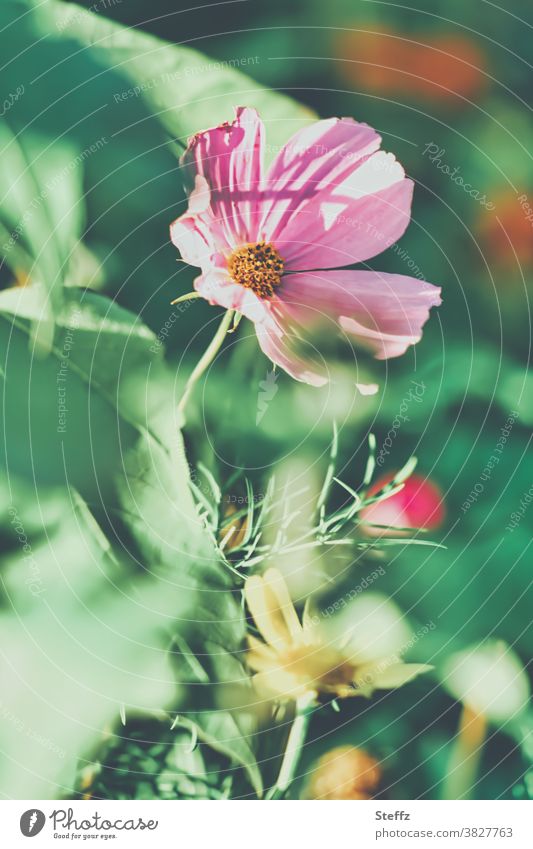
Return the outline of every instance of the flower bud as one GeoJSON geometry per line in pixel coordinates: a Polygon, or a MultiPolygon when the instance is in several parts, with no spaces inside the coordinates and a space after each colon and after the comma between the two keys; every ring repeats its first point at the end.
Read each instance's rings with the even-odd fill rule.
{"type": "Polygon", "coordinates": [[[488,641],[452,655],[446,663],[442,671],[442,683],[452,696],[478,714],[497,724],[505,722],[525,709],[529,700],[530,689],[528,679],[522,663],[515,653],[502,641],[488,641]]]}
{"type": "MultiPolygon", "coordinates": [[[[434,482],[413,473],[405,482],[402,489],[389,497],[373,503],[361,510],[360,517],[364,522],[392,528],[418,528],[430,530],[438,528],[444,522],[445,512],[443,494],[434,482]]],[[[368,497],[375,495],[394,479],[394,472],[378,479],[368,492],[368,497]]],[[[364,531],[371,535],[381,536],[385,532],[380,528],[371,529],[367,526],[364,531]]]]}
{"type": "Polygon", "coordinates": [[[319,759],[310,777],[306,792],[306,798],[318,800],[336,800],[369,799],[376,793],[381,777],[381,772],[378,761],[369,755],[363,750],[350,746],[343,746],[332,749],[319,759]]]}

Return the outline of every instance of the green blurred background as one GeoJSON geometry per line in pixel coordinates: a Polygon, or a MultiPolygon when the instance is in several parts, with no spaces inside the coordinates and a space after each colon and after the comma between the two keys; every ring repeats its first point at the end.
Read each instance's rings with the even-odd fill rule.
{"type": "MultiPolygon", "coordinates": [[[[195,270],[177,262],[167,226],[185,207],[177,157],[188,135],[228,117],[240,103],[256,104],[264,116],[269,144],[278,145],[313,115],[347,115],[375,126],[416,183],[412,223],[399,245],[373,260],[370,267],[418,276],[443,287],[443,305],[431,315],[422,342],[397,361],[357,365],[381,387],[376,397],[354,397],[350,389],[351,360],[341,344],[328,343],[336,378],[336,390],[321,392],[279,375],[276,394],[257,425],[258,391],[270,368],[244,323],[197,391],[184,433],[188,464],[205,463],[224,487],[239,471],[262,493],[272,469],[288,468],[311,489],[324,473],[334,420],[340,432],[339,477],[357,487],[365,470],[369,432],[381,447],[414,380],[425,385],[421,403],[411,404],[382,470],[396,470],[414,453],[420,473],[432,479],[444,493],[447,521],[432,537],[446,546],[393,548],[377,590],[394,599],[414,628],[433,622],[438,627],[419,649],[420,658],[438,665],[453,651],[489,638],[504,639],[525,665],[532,654],[530,548],[533,511],[525,509],[515,529],[506,529],[533,483],[530,448],[533,416],[530,295],[533,289],[533,133],[531,72],[533,19],[518,0],[501,9],[482,0],[402,4],[350,0],[199,3],[109,1],[92,4],[92,22],[70,3],[4,3],[1,11],[6,101],[2,121],[3,244],[30,208],[21,236],[4,253],[0,277],[4,314],[13,315],[11,287],[39,283],[50,297],[30,300],[22,318],[2,325],[3,424],[2,643],[9,683],[0,705],[6,727],[0,787],[5,796],[62,795],[89,785],[97,795],[186,795],[166,761],[175,742],[164,719],[143,721],[136,714],[175,701],[178,687],[166,649],[175,637],[174,617],[197,618],[204,604],[217,621],[232,622],[238,614],[194,598],[206,588],[194,567],[199,557],[207,575],[215,568],[202,548],[186,490],[187,466],[172,434],[177,423],[173,401],[215,328],[219,311],[200,301],[177,313],[170,300],[190,290],[195,270]],[[39,352],[50,347],[51,304],[58,318],[54,345],[60,356],[74,322],[74,344],[69,372],[67,433],[56,431],[58,366],[39,352]],[[176,464],[147,483],[146,462],[162,445],[176,464]],[[132,704],[135,720],[114,734],[118,703],[132,704]],[[106,770],[92,754],[102,736],[115,766],[106,770]],[[485,471],[511,416],[499,464],[485,471]],[[28,682],[44,657],[50,667],[35,688],[28,682]],[[77,784],[61,770],[73,758],[79,762],[77,784]],[[163,51],[142,33],[165,39],[178,47],[163,51]],[[172,547],[180,552],[180,579],[174,579],[172,547]],[[257,87],[256,83],[295,99],[303,108],[257,87]],[[130,29],[106,29],[109,19],[130,29]],[[37,566],[26,561],[25,539],[37,566]]],[[[386,764],[383,794],[391,798],[438,798],[460,707],[431,677],[370,703],[343,705],[341,715],[325,710],[316,718],[303,769],[334,745],[360,745],[386,764]]],[[[476,790],[477,798],[523,798],[528,786],[527,716],[518,728],[491,729],[476,790]]],[[[355,579],[346,566],[336,585],[349,588],[355,579]]],[[[207,772],[217,782],[209,751],[207,772]]]]}

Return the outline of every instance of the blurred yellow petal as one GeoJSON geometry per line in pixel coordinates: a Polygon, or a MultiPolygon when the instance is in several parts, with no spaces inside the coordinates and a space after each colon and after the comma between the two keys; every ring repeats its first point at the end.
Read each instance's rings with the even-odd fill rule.
{"type": "Polygon", "coordinates": [[[283,576],[279,570],[271,568],[264,574],[264,581],[274,594],[278,602],[281,613],[292,639],[296,640],[301,637],[303,630],[283,576]]]}
{"type": "Polygon", "coordinates": [[[270,669],[274,666],[279,664],[276,653],[268,646],[263,642],[259,640],[252,635],[249,635],[248,640],[250,649],[247,655],[247,662],[251,669],[258,672],[270,669]]]}
{"type": "Polygon", "coordinates": [[[305,606],[302,625],[297,614],[284,579],[279,570],[271,568],[262,577],[254,576],[246,580],[245,593],[250,611],[265,642],[251,636],[249,640],[248,664],[255,673],[254,686],[267,698],[296,699],[303,695],[320,693],[337,698],[370,697],[375,689],[388,689],[398,687],[432,668],[424,664],[403,664],[398,654],[379,655],[374,659],[367,658],[363,663],[361,654],[352,645],[348,650],[344,643],[351,643],[351,630],[341,636],[329,631],[316,613],[312,613],[309,604],[305,606]]]}
{"type": "Polygon", "coordinates": [[[267,643],[279,650],[290,643],[290,635],[284,618],[280,612],[278,601],[276,596],[260,576],[252,576],[246,580],[244,588],[247,605],[258,629],[267,643]]]}
{"type": "Polygon", "coordinates": [[[260,672],[253,676],[253,683],[255,688],[258,693],[266,698],[276,698],[296,699],[308,692],[314,692],[304,681],[280,667],[264,672],[260,672]]]}
{"type": "Polygon", "coordinates": [[[426,664],[416,663],[405,664],[399,663],[390,666],[378,673],[374,676],[373,687],[380,689],[392,689],[397,688],[411,681],[419,675],[432,670],[432,666],[426,664]]]}
{"type": "Polygon", "coordinates": [[[312,599],[308,598],[305,603],[302,618],[303,634],[304,642],[309,645],[318,641],[319,637],[320,616],[317,609],[314,605],[312,599]]]}

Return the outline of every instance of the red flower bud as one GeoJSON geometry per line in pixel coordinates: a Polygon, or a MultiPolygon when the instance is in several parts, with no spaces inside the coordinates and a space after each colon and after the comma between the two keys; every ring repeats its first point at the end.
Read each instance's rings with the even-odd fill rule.
{"type": "MultiPolygon", "coordinates": [[[[371,504],[360,512],[360,517],[364,522],[396,528],[420,528],[431,530],[438,528],[443,522],[445,517],[445,509],[443,495],[441,491],[435,483],[418,475],[411,475],[405,482],[403,488],[398,492],[387,498],[371,504]]],[[[393,480],[395,472],[382,476],[369,490],[368,496],[376,495],[382,490],[384,486],[393,480]]],[[[383,531],[377,529],[373,532],[366,527],[367,532],[382,535],[383,531]]]]}

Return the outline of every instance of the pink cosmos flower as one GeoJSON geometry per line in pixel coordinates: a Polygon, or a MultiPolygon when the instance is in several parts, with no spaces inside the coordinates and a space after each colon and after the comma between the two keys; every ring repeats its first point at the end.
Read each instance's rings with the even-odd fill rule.
{"type": "Polygon", "coordinates": [[[413,183],[392,155],[379,150],[381,138],[371,127],[348,118],[321,120],[297,132],[277,155],[266,173],[263,167],[264,125],[254,109],[238,108],[234,121],[194,135],[182,158],[189,195],[188,210],[171,224],[171,239],[186,262],[202,269],[194,284],[197,292],[211,303],[239,312],[254,323],[259,344],[266,356],[298,380],[318,386],[328,381],[327,366],[315,353],[309,355],[311,331],[330,322],[379,359],[399,356],[419,340],[431,307],[440,304],[440,288],[408,276],[365,270],[340,270],[344,266],[365,261],[385,250],[404,233],[410,218],[413,183]]]}

